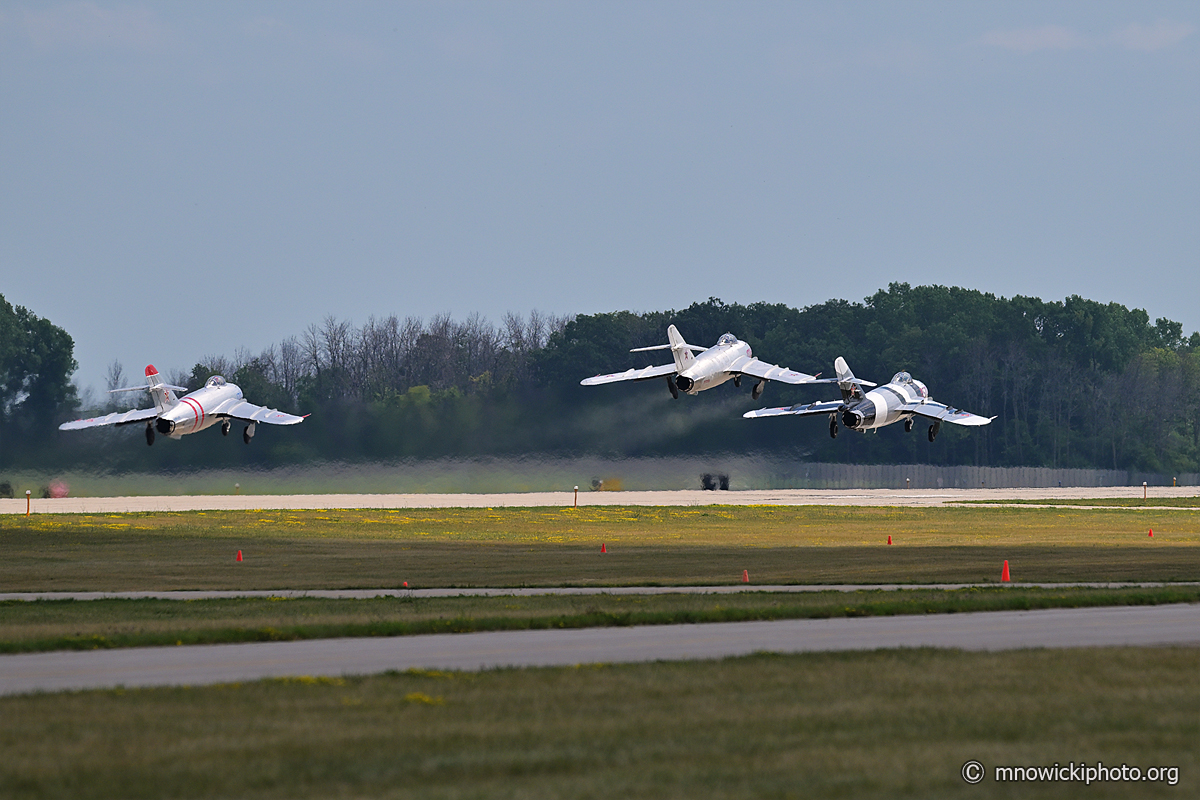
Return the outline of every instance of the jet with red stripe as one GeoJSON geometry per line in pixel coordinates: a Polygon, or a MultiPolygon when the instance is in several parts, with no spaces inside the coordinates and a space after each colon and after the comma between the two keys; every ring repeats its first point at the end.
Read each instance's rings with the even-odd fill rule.
{"type": "Polygon", "coordinates": [[[60,425],[60,430],[72,430],[111,425],[126,425],[145,421],[146,444],[152,445],[157,432],[178,440],[183,435],[197,432],[219,424],[223,435],[229,435],[234,420],[244,422],[243,441],[248,445],[255,433],[257,423],[292,425],[302,422],[304,418],[246,402],[241,389],[218,374],[210,377],[202,388],[179,398],[175,392],[188,392],[187,388],[164,383],[154,365],[148,365],[145,371],[147,386],[115,389],[110,392],[149,391],[154,402],[154,408],[117,412],[100,417],[77,420],[60,425]]]}

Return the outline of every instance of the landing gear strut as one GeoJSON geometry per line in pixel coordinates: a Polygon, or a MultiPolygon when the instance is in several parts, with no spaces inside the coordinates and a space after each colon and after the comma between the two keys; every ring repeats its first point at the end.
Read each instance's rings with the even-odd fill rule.
{"type": "Polygon", "coordinates": [[[932,443],[935,439],[937,435],[940,430],[940,421],[934,423],[929,427],[928,434],[928,440],[932,443]]]}
{"type": "Polygon", "coordinates": [[[766,381],[764,380],[759,380],[752,389],[752,399],[756,400],[760,398],[764,390],[766,381]]]}
{"type": "Polygon", "coordinates": [[[831,414],[830,417],[829,429],[829,433],[832,438],[836,439],[838,432],[838,427],[836,419],[836,416],[831,414]]]}
{"type": "Polygon", "coordinates": [[[743,377],[739,374],[733,377],[733,381],[735,388],[740,388],[741,384],[741,377],[743,377]]]}
{"type": "Polygon", "coordinates": [[[153,446],[155,439],[155,431],[153,421],[147,423],[145,433],[146,442],[148,446],[153,446]]]}
{"type": "Polygon", "coordinates": [[[668,375],[666,379],[669,389],[673,399],[678,399],[679,393],[678,389],[674,380],[674,376],[668,375]]]}
{"type": "Polygon", "coordinates": [[[904,428],[905,432],[912,432],[914,425],[914,421],[912,417],[906,419],[904,423],[904,428]]]}
{"type": "Polygon", "coordinates": [[[221,423],[221,432],[223,436],[227,436],[231,429],[231,421],[227,419],[221,423]]]}
{"type": "Polygon", "coordinates": [[[244,427],[243,438],[244,443],[249,445],[254,435],[256,426],[253,421],[244,427]]]}

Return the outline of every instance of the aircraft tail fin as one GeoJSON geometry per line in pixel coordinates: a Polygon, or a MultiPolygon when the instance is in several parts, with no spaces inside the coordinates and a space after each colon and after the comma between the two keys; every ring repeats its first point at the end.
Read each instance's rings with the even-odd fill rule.
{"type": "Polygon", "coordinates": [[[157,412],[162,413],[178,404],[179,400],[174,394],[174,390],[180,388],[168,385],[162,382],[160,375],[153,365],[147,365],[145,372],[147,383],[147,389],[152,396],[157,412]]]}
{"type": "Polygon", "coordinates": [[[687,344],[675,326],[673,324],[668,326],[667,332],[671,350],[673,355],[677,371],[681,372],[691,365],[695,359],[693,352],[693,347],[687,344]]]}
{"type": "Polygon", "coordinates": [[[841,391],[843,402],[848,401],[853,398],[862,398],[862,383],[854,375],[843,357],[838,356],[834,363],[838,384],[841,391]]]}

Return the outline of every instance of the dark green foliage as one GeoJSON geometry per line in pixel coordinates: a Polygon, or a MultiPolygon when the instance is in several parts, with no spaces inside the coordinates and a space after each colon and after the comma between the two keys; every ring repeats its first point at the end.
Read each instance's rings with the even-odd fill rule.
{"type": "MultiPolygon", "coordinates": [[[[196,386],[217,372],[241,385],[250,401],[312,416],[299,428],[263,431],[250,449],[211,433],[149,449],[129,430],[77,433],[43,458],[123,469],[282,464],[303,461],[553,454],[629,456],[765,451],[809,461],[1066,467],[1149,471],[1170,474],[1200,470],[1200,332],[1184,337],[1181,324],[1113,303],[1102,304],[1075,295],[1058,302],[1023,296],[1005,298],[969,289],[894,283],[858,303],[838,299],[800,309],[780,304],[727,304],[713,297],[678,311],[615,312],[558,319],[532,314],[527,320],[508,314],[499,328],[479,318],[372,319],[360,328],[331,318],[251,359],[210,358],[179,379],[196,386]],[[836,397],[829,386],[795,387],[772,383],[759,403],[731,383],[700,395],[672,400],[664,380],[581,388],[578,381],[591,375],[667,362],[666,352],[630,353],[631,348],[666,343],[665,328],[673,322],[692,344],[709,346],[725,331],[745,339],[761,359],[810,373],[832,374],[832,360],[843,355],[859,377],[882,383],[903,369],[928,385],[934,398],[997,419],[984,429],[946,427],[932,446],[919,428],[909,435],[896,425],[868,435],[845,434],[832,441],[820,420],[787,418],[746,421],[740,415],[751,408],[836,397]]],[[[74,399],[68,383],[38,386],[39,409],[60,408],[74,399]]],[[[48,336],[46,363],[63,364],[63,336],[48,336]]],[[[12,338],[0,339],[0,356],[12,360],[12,338]]]]}
{"type": "Polygon", "coordinates": [[[37,463],[36,453],[52,440],[54,429],[61,417],[73,410],[77,403],[76,391],[69,378],[78,366],[73,357],[73,340],[65,331],[21,306],[13,307],[0,294],[0,466],[22,463],[37,463]]]}

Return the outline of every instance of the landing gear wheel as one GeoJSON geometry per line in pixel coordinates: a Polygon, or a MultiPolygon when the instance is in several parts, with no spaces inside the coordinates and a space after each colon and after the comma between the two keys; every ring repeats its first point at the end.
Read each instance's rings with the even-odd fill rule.
{"type": "Polygon", "coordinates": [[[145,435],[147,446],[153,446],[155,439],[155,430],[152,422],[146,424],[145,435]]]}
{"type": "Polygon", "coordinates": [[[733,381],[735,388],[740,388],[741,384],[741,375],[734,375],[733,381]]]}
{"type": "Polygon", "coordinates": [[[914,420],[911,418],[907,418],[904,423],[904,428],[905,432],[912,432],[914,425],[914,420]]]}
{"type": "Polygon", "coordinates": [[[245,426],[243,434],[243,440],[245,444],[249,445],[253,437],[254,431],[253,424],[245,426]]]}
{"type": "Polygon", "coordinates": [[[836,439],[838,434],[838,426],[836,420],[831,418],[829,426],[829,433],[832,438],[836,439]]]}
{"type": "Polygon", "coordinates": [[[752,399],[758,400],[761,396],[765,387],[765,381],[759,380],[752,389],[752,399]]]}
{"type": "Polygon", "coordinates": [[[673,398],[677,400],[679,395],[679,391],[677,386],[674,380],[674,376],[667,375],[666,379],[671,394],[673,398]]]}
{"type": "Polygon", "coordinates": [[[928,440],[932,443],[935,439],[940,429],[940,423],[934,423],[929,427],[928,434],[928,440]]]}
{"type": "Polygon", "coordinates": [[[221,432],[223,436],[227,436],[231,429],[231,420],[224,420],[221,424],[221,432]]]}

